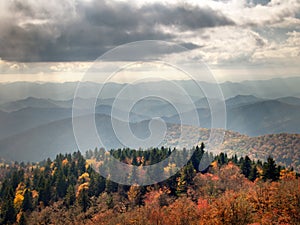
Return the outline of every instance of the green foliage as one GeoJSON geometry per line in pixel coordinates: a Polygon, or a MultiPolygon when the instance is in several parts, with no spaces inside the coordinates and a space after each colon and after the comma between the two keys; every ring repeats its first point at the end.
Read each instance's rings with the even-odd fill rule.
{"type": "Polygon", "coordinates": [[[255,181],[258,177],[259,179],[259,173],[257,169],[257,166],[256,165],[252,165],[250,173],[248,178],[250,179],[248,180],[255,181]]]}
{"type": "Polygon", "coordinates": [[[75,189],[73,185],[69,185],[67,189],[67,191],[64,201],[65,203],[68,208],[74,204],[76,200],[76,198],[75,189]]]}
{"type": "Polygon", "coordinates": [[[112,209],[114,206],[113,198],[112,195],[109,194],[107,197],[106,202],[107,207],[110,209],[112,209]]]}
{"type": "Polygon", "coordinates": [[[67,179],[64,175],[62,169],[58,170],[57,169],[56,175],[56,179],[55,183],[56,187],[56,194],[57,194],[59,198],[63,198],[66,194],[67,188],[67,179]]]}
{"type": "Polygon", "coordinates": [[[33,203],[32,194],[30,190],[28,189],[26,189],[24,195],[24,199],[22,203],[22,208],[23,212],[30,211],[33,209],[33,203]]]}
{"type": "Polygon", "coordinates": [[[11,197],[9,197],[3,201],[1,209],[1,218],[2,222],[0,224],[13,224],[15,222],[16,218],[16,212],[14,207],[13,200],[11,197]]]}
{"type": "Polygon", "coordinates": [[[262,176],[264,180],[264,181],[269,180],[275,181],[279,179],[280,173],[280,171],[277,166],[273,158],[269,156],[267,160],[268,161],[263,164],[263,172],[262,176]]]}
{"type": "Polygon", "coordinates": [[[190,160],[193,166],[198,173],[199,171],[199,165],[202,157],[204,153],[204,145],[202,142],[201,147],[197,146],[196,147],[194,152],[190,160]]]}
{"type": "Polygon", "coordinates": [[[252,164],[251,160],[247,155],[243,161],[242,160],[241,167],[242,173],[244,174],[247,179],[250,175],[252,167],[252,164]]]}
{"type": "Polygon", "coordinates": [[[82,189],[79,193],[77,201],[79,206],[80,206],[83,212],[86,212],[89,206],[90,206],[90,202],[88,194],[88,191],[86,189],[82,189]]]}
{"type": "Polygon", "coordinates": [[[178,179],[177,194],[178,195],[179,195],[186,192],[187,190],[188,185],[190,185],[191,184],[196,173],[196,170],[194,168],[192,163],[190,161],[190,163],[182,168],[180,172],[180,177],[178,179]]]}

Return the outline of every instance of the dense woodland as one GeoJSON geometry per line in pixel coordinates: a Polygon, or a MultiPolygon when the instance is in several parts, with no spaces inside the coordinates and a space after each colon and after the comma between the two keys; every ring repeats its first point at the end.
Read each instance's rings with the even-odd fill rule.
{"type": "MultiPolygon", "coordinates": [[[[103,177],[92,168],[91,163],[105,161],[108,154],[123,162],[141,167],[153,164],[166,158],[174,151],[179,157],[182,153],[188,155],[189,151],[185,150],[172,150],[167,148],[156,148],[146,151],[125,149],[114,150],[107,152],[102,149],[91,151],[87,151],[84,157],[79,151],[72,154],[59,155],[53,160],[48,159],[39,163],[2,163],[0,171],[0,224],[128,224],[239,224],[299,224],[300,218],[300,182],[299,175],[290,168],[279,167],[270,156],[265,162],[252,160],[247,156],[239,158],[235,155],[230,157],[223,153],[215,156],[213,162],[206,168],[200,170],[198,165],[202,157],[211,157],[204,149],[203,143],[200,147],[193,148],[193,153],[188,163],[169,179],[153,185],[146,186],[130,185],[132,186],[121,185],[103,177]]],[[[167,164],[163,169],[166,173],[176,166],[176,156],[175,162],[167,164]]]]}
{"type": "Polygon", "coordinates": [[[269,134],[261,136],[256,137],[252,137],[241,135],[238,133],[230,131],[226,131],[226,135],[224,143],[221,147],[222,151],[234,153],[239,154],[247,154],[253,159],[267,159],[267,157],[271,155],[275,159],[278,164],[285,166],[292,166],[295,170],[300,171],[300,134],[290,134],[286,133],[276,134],[269,134]]]}

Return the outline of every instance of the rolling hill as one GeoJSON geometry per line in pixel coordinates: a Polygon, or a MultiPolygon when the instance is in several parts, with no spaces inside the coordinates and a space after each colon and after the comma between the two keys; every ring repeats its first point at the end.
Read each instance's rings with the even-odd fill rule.
{"type": "MultiPolygon", "coordinates": [[[[71,118],[49,123],[26,131],[20,134],[4,139],[0,141],[0,158],[21,161],[39,161],[48,157],[53,157],[59,153],[72,152],[78,149],[73,132],[71,118]]],[[[300,171],[299,151],[300,145],[300,134],[274,134],[255,137],[251,137],[231,131],[226,131],[223,144],[216,149],[210,150],[227,152],[229,155],[236,154],[240,156],[248,154],[253,159],[265,160],[268,155],[272,155],[280,164],[288,167],[292,166],[298,171],[300,171]]],[[[111,118],[106,115],[96,114],[96,123],[98,132],[101,132],[101,137],[104,144],[110,148],[114,148],[123,147],[118,140],[115,135],[111,125],[111,118]]],[[[177,146],[180,141],[179,125],[173,124],[167,124],[168,130],[164,141],[161,145],[168,146],[177,146]]],[[[150,133],[148,126],[149,121],[130,124],[132,130],[135,135],[142,139],[148,137],[150,133]]],[[[210,129],[191,127],[190,125],[189,129],[191,138],[199,138],[199,144],[203,141],[205,144],[209,137],[210,129]]],[[[90,149],[99,148],[97,139],[89,134],[81,134],[85,135],[81,141],[84,151],[90,149]]],[[[84,125],[85,116],[80,117],[84,125]]],[[[183,143],[186,147],[190,145],[187,139],[187,143],[183,143]]],[[[142,148],[151,146],[139,146],[142,148]]]]}

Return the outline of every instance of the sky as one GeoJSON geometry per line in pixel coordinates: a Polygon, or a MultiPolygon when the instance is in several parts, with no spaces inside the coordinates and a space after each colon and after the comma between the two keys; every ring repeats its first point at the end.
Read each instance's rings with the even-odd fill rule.
{"type": "MultiPolygon", "coordinates": [[[[186,48],[181,51],[171,50],[162,45],[160,51],[153,53],[150,48],[144,48],[142,55],[162,61],[170,61],[191,66],[195,73],[201,71],[202,62],[207,66],[218,82],[263,79],[269,79],[275,77],[285,77],[300,76],[300,0],[185,0],[159,0],[63,0],[2,0],[0,4],[0,82],[30,81],[49,82],[79,81],[97,58],[118,46],[137,41],[154,40],[177,44],[186,48]],[[199,62],[199,68],[194,64],[199,62]]],[[[120,60],[133,62],[129,52],[127,58],[107,60],[105,66],[96,71],[104,76],[108,70],[103,68],[120,60]]],[[[188,79],[180,72],[170,68],[168,79],[188,79]]],[[[127,76],[137,77],[142,76],[141,69],[137,69],[125,68],[127,76]]],[[[158,69],[162,65],[158,63],[153,67],[157,77],[168,74],[166,68],[160,75],[158,69]]],[[[152,70],[145,66],[143,73],[151,74],[152,70]]],[[[124,82],[120,74],[114,81],[124,82]]]]}

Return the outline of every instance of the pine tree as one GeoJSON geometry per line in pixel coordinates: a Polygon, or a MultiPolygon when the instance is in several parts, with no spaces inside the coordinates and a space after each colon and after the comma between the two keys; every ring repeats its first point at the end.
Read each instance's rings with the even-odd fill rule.
{"type": "Polygon", "coordinates": [[[187,163],[189,164],[185,166],[181,169],[180,173],[180,177],[177,178],[177,182],[178,181],[176,193],[179,194],[186,192],[187,188],[188,185],[191,184],[194,177],[196,173],[196,172],[192,164],[193,163],[187,163]]]}
{"type": "Polygon", "coordinates": [[[218,158],[218,163],[221,165],[223,165],[227,163],[228,161],[227,154],[226,156],[223,152],[221,153],[220,154],[218,158]]]}
{"type": "Polygon", "coordinates": [[[275,181],[279,179],[280,174],[278,170],[274,160],[273,158],[269,156],[267,160],[268,161],[264,163],[263,168],[263,172],[262,176],[264,181],[269,180],[275,181]]]}
{"type": "Polygon", "coordinates": [[[57,175],[56,186],[56,192],[59,198],[63,198],[66,194],[67,188],[66,178],[63,173],[62,170],[60,170],[57,175]]]}
{"type": "Polygon", "coordinates": [[[232,158],[232,160],[234,164],[238,164],[238,161],[236,153],[232,158]]]}
{"type": "Polygon", "coordinates": [[[9,197],[9,198],[4,200],[4,203],[2,207],[1,212],[3,220],[3,224],[13,224],[15,222],[16,218],[16,214],[13,202],[13,199],[9,197]]]}
{"type": "Polygon", "coordinates": [[[256,165],[253,165],[251,169],[251,171],[248,178],[250,179],[248,180],[255,181],[259,176],[259,175],[256,165]]]}
{"type": "Polygon", "coordinates": [[[246,156],[244,161],[242,162],[241,167],[242,172],[245,176],[247,178],[249,177],[251,170],[251,163],[252,163],[250,158],[247,156],[246,156]]]}
{"type": "Polygon", "coordinates": [[[113,198],[111,194],[110,193],[107,197],[106,202],[106,204],[108,207],[110,209],[114,207],[114,203],[113,198]]]}
{"type": "Polygon", "coordinates": [[[204,145],[202,142],[200,149],[199,146],[196,146],[195,150],[192,156],[190,161],[191,161],[193,166],[198,173],[199,171],[199,165],[204,152],[204,145]]]}
{"type": "Polygon", "coordinates": [[[49,180],[47,179],[45,179],[43,183],[45,184],[40,188],[39,195],[39,201],[42,201],[46,207],[47,205],[48,207],[49,202],[51,199],[51,185],[49,180]]]}
{"type": "Polygon", "coordinates": [[[30,190],[28,189],[27,188],[24,194],[24,199],[22,203],[22,206],[23,212],[30,211],[33,209],[32,202],[32,194],[30,190]]]}
{"type": "Polygon", "coordinates": [[[64,202],[65,202],[65,203],[68,208],[74,204],[76,200],[75,189],[73,185],[69,185],[67,189],[67,191],[64,202]]]}
{"type": "Polygon", "coordinates": [[[90,202],[88,194],[88,190],[84,189],[82,189],[79,194],[78,197],[77,201],[83,212],[86,212],[89,206],[90,206],[90,202]]]}
{"type": "Polygon", "coordinates": [[[116,192],[118,188],[118,184],[114,182],[109,179],[106,179],[106,186],[105,190],[109,193],[116,192]]]}
{"type": "Polygon", "coordinates": [[[26,225],[27,224],[26,221],[24,213],[22,213],[20,217],[20,219],[18,225],[26,225]]]}

